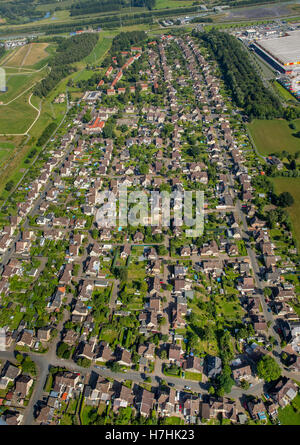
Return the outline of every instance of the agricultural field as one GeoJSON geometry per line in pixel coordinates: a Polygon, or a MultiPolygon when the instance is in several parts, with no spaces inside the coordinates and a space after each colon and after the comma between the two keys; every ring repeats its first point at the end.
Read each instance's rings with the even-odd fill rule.
{"type": "Polygon", "coordinates": [[[258,150],[263,155],[268,155],[272,153],[285,150],[291,153],[294,153],[300,150],[300,139],[295,137],[292,134],[300,130],[300,119],[294,121],[297,130],[291,130],[288,123],[286,120],[274,119],[272,120],[255,120],[247,126],[258,150]]]}
{"type": "Polygon", "coordinates": [[[19,67],[28,66],[32,66],[49,56],[49,54],[46,50],[49,44],[47,43],[31,43],[18,48],[16,52],[15,51],[13,55],[7,62],[8,66],[19,67]]]}
{"type": "Polygon", "coordinates": [[[272,180],[274,184],[275,190],[277,194],[284,192],[290,192],[293,197],[295,202],[292,206],[288,208],[288,212],[292,221],[293,229],[295,236],[298,245],[300,245],[300,227],[299,223],[300,217],[300,178],[289,178],[279,177],[277,178],[273,178],[272,180]]]}

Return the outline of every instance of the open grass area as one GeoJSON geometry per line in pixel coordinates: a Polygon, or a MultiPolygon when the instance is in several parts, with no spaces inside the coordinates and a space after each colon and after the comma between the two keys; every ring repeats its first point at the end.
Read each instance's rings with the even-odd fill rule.
{"type": "Polygon", "coordinates": [[[300,131],[300,119],[295,120],[296,130],[290,129],[287,121],[280,119],[275,119],[271,120],[254,120],[247,126],[253,138],[259,152],[263,155],[268,155],[272,153],[285,150],[291,153],[299,152],[300,146],[299,138],[294,137],[293,133],[300,131]]]}
{"type": "Polygon", "coordinates": [[[16,146],[12,143],[6,142],[1,142],[1,139],[0,142],[0,165],[2,165],[9,156],[12,151],[15,147],[16,146]]]}
{"type": "Polygon", "coordinates": [[[184,425],[184,420],[179,417],[173,416],[169,417],[165,417],[164,420],[164,425],[184,425]]]}
{"type": "Polygon", "coordinates": [[[37,115],[37,111],[28,103],[30,92],[23,95],[17,100],[9,104],[10,105],[0,107],[0,134],[21,134],[25,132],[33,121],[37,115]]]}
{"type": "MultiPolygon", "coordinates": [[[[31,138],[27,139],[27,136],[1,136],[0,141],[7,142],[13,142],[15,145],[15,150],[11,151],[9,159],[3,166],[0,166],[0,189],[1,197],[5,199],[8,195],[8,192],[4,191],[4,187],[8,180],[13,180],[15,184],[19,181],[22,176],[24,169],[28,170],[29,164],[24,163],[28,153],[32,148],[35,141],[31,138]]],[[[37,139],[48,124],[53,121],[60,122],[64,114],[66,105],[64,104],[53,104],[48,99],[41,102],[39,98],[32,96],[31,101],[38,109],[41,103],[41,113],[39,118],[31,129],[30,134],[33,138],[37,139]]],[[[21,98],[11,104],[16,107],[20,100],[26,96],[28,99],[28,95],[23,95],[21,98]]],[[[35,113],[33,119],[31,119],[27,128],[32,122],[37,113],[31,106],[30,110],[35,113]]],[[[0,129],[2,124],[0,119],[0,129]]],[[[13,119],[12,115],[10,118],[13,119]]]]}
{"type": "Polygon", "coordinates": [[[300,217],[300,178],[288,178],[280,177],[278,178],[273,178],[272,180],[274,184],[275,190],[277,194],[284,192],[290,192],[294,199],[294,204],[287,209],[290,216],[292,222],[293,230],[298,247],[300,244],[300,227],[299,223],[300,217]]]}
{"type": "Polygon", "coordinates": [[[170,9],[175,8],[192,6],[194,2],[193,0],[156,0],[156,4],[154,8],[155,9],[166,9],[166,8],[170,9]]]}
{"type": "Polygon", "coordinates": [[[100,63],[104,56],[110,48],[112,43],[112,39],[104,37],[101,33],[98,42],[90,54],[83,59],[84,62],[93,64],[100,63]]]}
{"type": "Polygon", "coordinates": [[[294,400],[294,403],[297,408],[297,412],[293,407],[293,406],[289,405],[282,409],[281,407],[278,411],[278,417],[282,425],[300,425],[300,395],[298,394],[294,400]]]}
{"type": "Polygon", "coordinates": [[[202,379],[202,375],[201,373],[197,373],[188,371],[185,371],[185,379],[188,380],[200,381],[201,383],[202,379]]]}
{"type": "Polygon", "coordinates": [[[90,421],[89,417],[90,413],[90,412],[95,411],[96,408],[94,406],[90,406],[86,405],[83,404],[80,414],[80,418],[81,418],[82,425],[89,425],[90,421]]]}
{"type": "Polygon", "coordinates": [[[279,82],[275,81],[274,84],[275,89],[277,90],[282,97],[284,99],[287,101],[292,101],[296,103],[297,101],[297,100],[287,89],[282,86],[279,82]]]}
{"type": "Polygon", "coordinates": [[[34,86],[41,78],[45,77],[46,69],[42,69],[41,71],[37,72],[27,72],[23,71],[19,73],[6,71],[6,81],[7,91],[0,94],[0,103],[7,104],[11,101],[16,99],[21,94],[26,91],[30,88],[34,86]]]}

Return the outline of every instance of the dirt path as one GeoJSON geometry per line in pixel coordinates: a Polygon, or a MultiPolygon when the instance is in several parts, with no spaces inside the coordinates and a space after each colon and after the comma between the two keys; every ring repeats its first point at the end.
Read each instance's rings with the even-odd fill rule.
{"type": "Polygon", "coordinates": [[[23,59],[19,68],[19,72],[20,71],[25,63],[26,60],[32,49],[32,44],[30,44],[26,53],[23,59]]]}

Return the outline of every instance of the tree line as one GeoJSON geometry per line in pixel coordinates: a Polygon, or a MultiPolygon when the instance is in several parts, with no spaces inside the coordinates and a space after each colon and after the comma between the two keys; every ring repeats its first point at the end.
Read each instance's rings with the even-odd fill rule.
{"type": "Polygon", "coordinates": [[[76,69],[70,64],[80,60],[92,51],[98,40],[98,34],[81,34],[83,35],[74,36],[68,39],[65,39],[59,43],[55,56],[50,60],[49,65],[52,68],[47,77],[37,84],[34,89],[34,94],[40,97],[44,97],[65,77],[72,73],[76,69]]]}
{"type": "Polygon", "coordinates": [[[132,45],[135,45],[140,43],[147,39],[147,34],[143,31],[133,31],[129,32],[122,32],[116,36],[114,38],[112,42],[111,51],[113,53],[118,53],[121,51],[129,49],[132,45]]]}
{"type": "Polygon", "coordinates": [[[35,0],[16,0],[13,2],[0,2],[0,16],[5,19],[10,23],[17,23],[30,21],[30,20],[42,18],[46,14],[42,11],[36,10],[34,3],[35,0]]]}
{"type": "Polygon", "coordinates": [[[155,7],[156,0],[132,0],[128,1],[122,0],[104,0],[96,2],[93,0],[88,0],[86,1],[81,1],[71,6],[70,15],[73,16],[101,13],[104,12],[114,12],[119,11],[130,6],[135,7],[144,7],[150,10],[155,7]]]}
{"type": "Polygon", "coordinates": [[[283,111],[280,101],[265,87],[261,79],[255,70],[248,55],[238,40],[229,34],[212,29],[211,31],[197,34],[203,42],[217,62],[221,71],[226,85],[230,91],[233,100],[236,105],[243,108],[250,119],[256,118],[263,119],[269,119],[282,117],[283,111]]]}
{"type": "Polygon", "coordinates": [[[45,144],[57,127],[57,123],[53,122],[46,127],[41,135],[38,140],[36,145],[40,147],[41,147],[45,144]]]}
{"type": "Polygon", "coordinates": [[[83,15],[88,14],[92,14],[104,12],[117,11],[121,10],[125,3],[124,1],[120,0],[104,0],[96,2],[93,0],[87,1],[81,1],[71,6],[70,15],[73,16],[83,15]]]}
{"type": "MultiPolygon", "coordinates": [[[[153,17],[166,17],[173,16],[195,12],[197,12],[198,6],[190,6],[192,7],[170,8],[171,9],[153,10],[146,11],[139,13],[125,14],[120,17],[118,14],[111,14],[100,17],[91,18],[93,17],[84,18],[73,23],[41,24],[34,24],[32,29],[36,32],[44,32],[47,34],[55,34],[80,30],[88,26],[97,27],[101,27],[105,29],[118,28],[120,25],[120,19],[123,26],[129,26],[137,24],[153,24],[153,17]]],[[[7,27],[3,27],[0,32],[0,35],[7,35],[12,34],[16,31],[7,27]]],[[[20,33],[28,31],[28,28],[24,28],[20,27],[18,30],[20,33]]]]}

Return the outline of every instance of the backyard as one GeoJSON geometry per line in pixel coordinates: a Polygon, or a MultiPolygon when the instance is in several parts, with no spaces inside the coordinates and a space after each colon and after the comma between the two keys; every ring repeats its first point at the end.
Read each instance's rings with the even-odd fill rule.
{"type": "Polygon", "coordinates": [[[289,192],[293,196],[294,200],[294,204],[290,207],[288,207],[288,212],[290,216],[293,227],[293,229],[298,246],[300,242],[300,228],[299,224],[300,212],[299,200],[300,192],[300,178],[288,178],[280,177],[278,178],[274,178],[273,180],[275,188],[275,193],[279,194],[283,192],[289,192]]]}
{"type": "Polygon", "coordinates": [[[292,403],[293,403],[293,405],[289,405],[282,409],[281,407],[278,411],[278,417],[282,425],[300,425],[300,395],[298,394],[292,403]]]}

